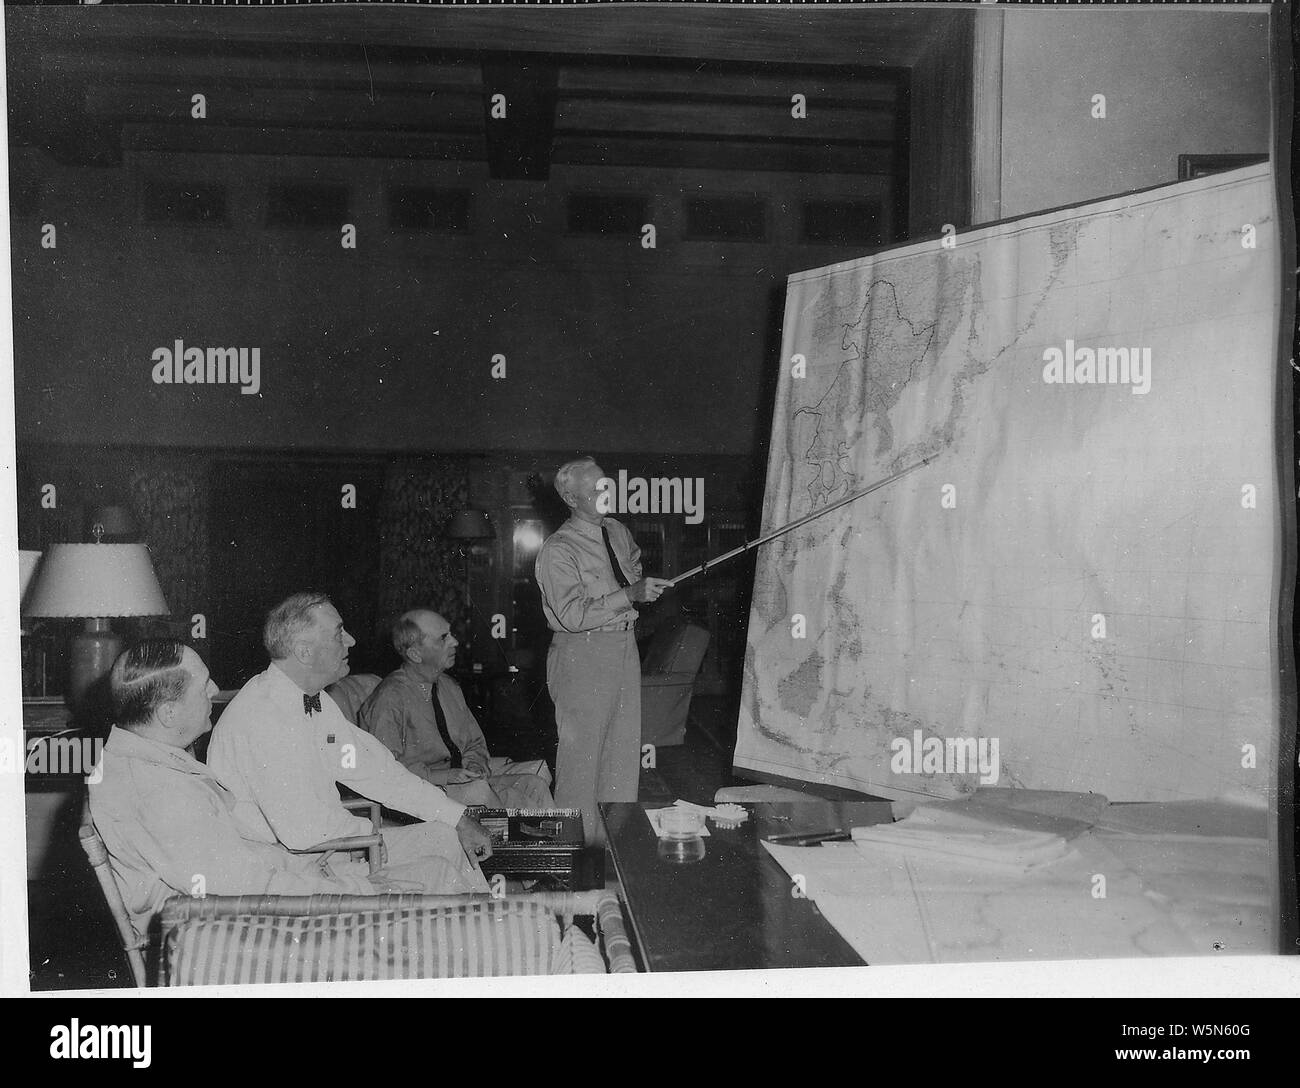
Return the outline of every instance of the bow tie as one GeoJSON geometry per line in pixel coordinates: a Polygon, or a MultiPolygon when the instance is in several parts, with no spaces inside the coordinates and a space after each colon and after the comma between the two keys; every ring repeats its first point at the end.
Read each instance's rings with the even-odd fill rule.
{"type": "Polygon", "coordinates": [[[321,712],[322,708],[320,694],[319,692],[313,695],[303,694],[304,713],[310,716],[314,712],[321,712]]]}

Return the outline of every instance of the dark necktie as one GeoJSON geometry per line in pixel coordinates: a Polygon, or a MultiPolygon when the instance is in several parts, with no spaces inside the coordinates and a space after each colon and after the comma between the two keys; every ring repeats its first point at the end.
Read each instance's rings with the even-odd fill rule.
{"type": "Polygon", "coordinates": [[[322,707],[320,693],[318,692],[312,695],[303,694],[304,713],[309,716],[314,712],[322,712],[322,707]]]}
{"type": "Polygon", "coordinates": [[[439,699],[435,680],[431,687],[431,700],[435,715],[436,723],[439,734],[447,749],[450,757],[450,765],[454,770],[462,767],[462,756],[460,750],[451,738],[449,731],[445,714],[439,699]]]}
{"type": "Polygon", "coordinates": [[[606,526],[602,523],[601,530],[604,543],[614,574],[620,588],[626,588],[630,583],[623,571],[612,545],[606,526]]]}

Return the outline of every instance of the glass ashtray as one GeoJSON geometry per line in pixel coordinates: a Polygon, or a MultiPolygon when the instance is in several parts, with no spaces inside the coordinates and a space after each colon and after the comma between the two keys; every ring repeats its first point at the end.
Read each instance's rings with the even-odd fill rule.
{"type": "Polygon", "coordinates": [[[704,828],[705,818],[701,813],[679,808],[664,811],[660,818],[661,837],[670,840],[683,840],[700,837],[704,828]]]}
{"type": "Polygon", "coordinates": [[[701,861],[706,855],[705,839],[695,836],[687,838],[659,839],[657,845],[657,852],[660,859],[671,864],[685,864],[701,861]]]}

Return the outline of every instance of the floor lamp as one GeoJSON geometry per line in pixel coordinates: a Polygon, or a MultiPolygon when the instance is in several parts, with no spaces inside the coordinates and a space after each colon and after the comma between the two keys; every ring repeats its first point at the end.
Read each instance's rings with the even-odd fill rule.
{"type": "Polygon", "coordinates": [[[474,608],[472,599],[470,569],[470,556],[475,543],[495,539],[495,531],[490,515],[485,511],[473,508],[467,508],[459,512],[453,517],[444,534],[449,539],[459,541],[464,568],[466,604],[470,614],[471,632],[473,620],[474,608]]]}

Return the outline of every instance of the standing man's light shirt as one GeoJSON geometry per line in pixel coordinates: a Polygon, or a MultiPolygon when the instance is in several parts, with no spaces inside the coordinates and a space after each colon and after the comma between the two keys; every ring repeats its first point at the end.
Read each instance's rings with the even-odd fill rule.
{"type": "Polygon", "coordinates": [[[639,547],[626,527],[608,516],[598,524],[572,516],[545,541],[536,564],[536,577],[542,594],[543,610],[549,626],[556,631],[580,632],[636,621],[637,614],[626,592],[614,578],[601,530],[604,526],[629,582],[637,582],[642,576],[639,547]]]}

